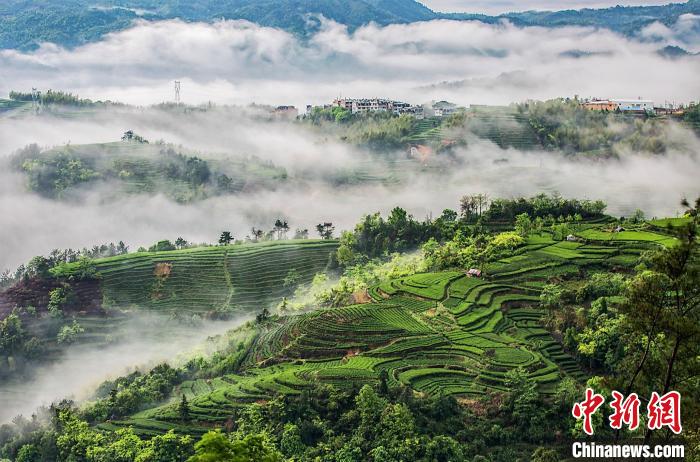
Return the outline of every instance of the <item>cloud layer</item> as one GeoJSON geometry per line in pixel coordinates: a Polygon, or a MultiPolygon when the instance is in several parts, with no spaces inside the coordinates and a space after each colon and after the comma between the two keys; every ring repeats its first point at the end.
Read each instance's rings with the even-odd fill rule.
{"type": "Polygon", "coordinates": [[[560,153],[524,152],[512,149],[505,150],[483,140],[472,140],[468,147],[455,152],[460,162],[446,170],[401,171],[402,181],[396,184],[373,182],[337,187],[322,178],[337,169],[363,168],[370,172],[387,172],[388,166],[368,153],[333,140],[333,136],[298,125],[262,122],[241,114],[216,111],[195,115],[173,115],[153,110],[110,113],[80,121],[44,117],[4,121],[0,126],[0,138],[14,148],[35,141],[44,146],[64,143],[68,135],[74,143],[113,141],[126,127],[138,127],[138,132],[150,139],[161,138],[206,152],[217,152],[232,155],[255,155],[287,168],[294,180],[273,189],[213,198],[187,205],[178,204],[161,195],[132,196],[106,202],[104,191],[94,190],[86,194],[81,202],[61,202],[43,198],[26,190],[23,177],[9,171],[0,155],[0,242],[4,243],[0,257],[0,268],[13,268],[38,254],[46,254],[53,248],[80,248],[97,243],[123,240],[134,248],[150,245],[161,239],[183,237],[192,242],[214,242],[221,231],[229,230],[238,238],[244,237],[253,226],[269,229],[276,218],[285,217],[291,226],[312,229],[318,222],[333,221],[339,230],[350,229],[365,213],[386,212],[398,204],[421,219],[430,214],[436,216],[445,208],[456,208],[460,195],[485,191],[493,197],[508,197],[557,191],[566,196],[608,201],[612,214],[627,215],[639,207],[649,215],[675,215],[680,198],[700,196],[697,179],[700,175],[700,140],[682,127],[672,127],[673,140],[682,141],[683,149],[660,157],[626,152],[619,161],[596,162],[566,159],[560,153]]]}
{"type": "Polygon", "coordinates": [[[664,45],[679,43],[679,37],[685,37],[684,46],[698,51],[696,17],[684,17],[673,28],[654,24],[645,33],[646,42],[624,38],[609,31],[586,28],[518,28],[507,23],[489,25],[478,22],[437,21],[381,27],[370,25],[351,33],[342,25],[325,21],[320,31],[305,41],[280,30],[262,27],[243,21],[225,21],[212,24],[169,21],[152,23],[142,22],[128,30],[108,35],[105,40],[68,51],[48,43],[31,54],[8,50],[0,52],[0,94],[29,87],[66,89],[88,97],[142,104],[173,100],[172,80],[183,80],[183,100],[192,103],[215,101],[224,103],[319,104],[338,96],[381,96],[404,99],[415,103],[448,98],[462,104],[505,104],[530,98],[543,99],[560,96],[643,97],[664,101],[686,102],[697,98],[696,76],[700,70],[700,57],[687,57],[670,63],[655,52],[664,45]],[[474,82],[457,90],[446,88],[425,89],[433,83],[453,81],[474,82]],[[507,78],[518,74],[517,80],[507,78]]]}

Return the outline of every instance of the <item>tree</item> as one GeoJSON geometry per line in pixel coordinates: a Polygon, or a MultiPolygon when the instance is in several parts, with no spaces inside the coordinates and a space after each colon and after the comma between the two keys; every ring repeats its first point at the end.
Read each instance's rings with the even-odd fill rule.
{"type": "Polygon", "coordinates": [[[175,435],[174,430],[170,430],[162,435],[158,435],[145,442],[144,448],[135,459],[135,462],[185,462],[193,453],[193,443],[192,439],[189,435],[181,436],[175,435]]]}
{"type": "Polygon", "coordinates": [[[284,237],[286,237],[286,235],[289,230],[289,226],[287,221],[284,221],[280,219],[276,219],[273,229],[273,230],[277,235],[277,239],[280,240],[284,237]]]}
{"type": "Polygon", "coordinates": [[[211,431],[202,436],[201,440],[195,446],[195,454],[187,462],[282,462],[283,456],[269,439],[263,433],[256,433],[250,434],[241,439],[231,441],[223,434],[219,431],[211,431]]]}
{"type": "Polygon", "coordinates": [[[333,233],[335,228],[331,222],[325,222],[317,225],[316,229],[321,238],[325,240],[329,240],[333,238],[333,233]]]}
{"type": "Polygon", "coordinates": [[[547,449],[543,447],[538,447],[533,453],[531,458],[531,462],[557,462],[561,460],[559,455],[556,450],[552,449],[547,449]]]}
{"type": "Polygon", "coordinates": [[[644,212],[640,209],[636,209],[632,216],[629,219],[630,222],[636,224],[640,224],[644,222],[646,218],[644,212]]]}
{"type": "Polygon", "coordinates": [[[256,315],[256,323],[261,324],[268,320],[270,317],[270,313],[268,309],[267,308],[263,308],[263,309],[260,313],[256,315]]]}
{"type": "Polygon", "coordinates": [[[307,229],[303,229],[297,228],[294,235],[294,239],[308,239],[309,235],[309,230],[307,229]]]}
{"type": "Polygon", "coordinates": [[[225,231],[220,234],[219,241],[218,241],[220,245],[229,245],[233,240],[234,239],[232,235],[229,231],[225,231]]]}
{"type": "Polygon", "coordinates": [[[520,236],[525,237],[532,231],[533,225],[532,221],[528,213],[523,213],[516,216],[515,227],[516,231],[520,236]]]}
{"type": "Polygon", "coordinates": [[[181,400],[178,406],[178,413],[182,422],[190,422],[190,409],[188,401],[185,394],[183,392],[181,400]]]}
{"type": "Polygon", "coordinates": [[[60,330],[57,336],[57,342],[60,344],[71,344],[75,342],[78,338],[80,334],[84,333],[84,328],[79,324],[77,320],[73,320],[72,325],[64,325],[60,330]]]}
{"type": "Polygon", "coordinates": [[[15,310],[13,312],[0,322],[0,353],[7,355],[11,355],[21,350],[25,342],[26,336],[21,319],[15,310]]]}
{"type": "Polygon", "coordinates": [[[188,244],[188,242],[184,239],[182,237],[178,237],[175,242],[175,246],[179,249],[181,249],[185,248],[188,244]]]}
{"type": "Polygon", "coordinates": [[[251,229],[252,240],[255,242],[259,241],[263,237],[264,233],[264,231],[260,229],[255,229],[257,228],[253,227],[251,229]]]}
{"type": "Polygon", "coordinates": [[[163,240],[159,241],[148,249],[151,252],[159,252],[175,250],[177,248],[176,247],[171,241],[167,240],[163,240]]]}
{"type": "MultiPolygon", "coordinates": [[[[646,338],[642,351],[636,352],[638,356],[626,390],[631,390],[641,373],[647,366],[651,356],[661,356],[664,363],[661,374],[654,365],[647,373],[647,378],[653,385],[653,389],[663,395],[672,389],[677,390],[686,380],[676,378],[679,372],[682,377],[697,375],[697,358],[700,353],[698,338],[700,338],[700,262],[698,258],[699,247],[697,238],[700,204],[700,197],[693,208],[684,200],[683,205],[688,208],[688,214],[692,219],[687,223],[675,229],[668,229],[678,240],[677,244],[657,251],[649,256],[649,269],[641,271],[630,283],[627,295],[628,302],[622,308],[625,318],[632,331],[632,336],[646,338]],[[652,348],[659,351],[651,355],[652,348]]],[[[649,439],[652,434],[648,431],[644,439],[649,439]]]]}

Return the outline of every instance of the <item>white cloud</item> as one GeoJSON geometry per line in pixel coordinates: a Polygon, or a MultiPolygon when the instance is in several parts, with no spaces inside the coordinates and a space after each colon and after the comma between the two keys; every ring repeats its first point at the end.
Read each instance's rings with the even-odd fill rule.
{"type": "Polygon", "coordinates": [[[32,53],[0,51],[0,94],[31,87],[68,89],[87,97],[143,104],[172,99],[172,80],[181,80],[183,100],[192,103],[211,101],[224,103],[319,104],[341,94],[348,96],[382,96],[405,99],[416,103],[434,99],[450,99],[463,104],[477,103],[505,104],[530,98],[542,99],[577,94],[584,96],[643,96],[657,100],[688,101],[697,98],[696,76],[700,68],[699,58],[686,58],[670,63],[656,54],[658,48],[675,40],[672,31],[656,31],[663,41],[650,43],[627,39],[608,31],[585,28],[519,28],[507,23],[489,25],[478,22],[437,21],[382,27],[368,25],[350,34],[344,26],[326,21],[321,31],[304,41],[280,30],[260,27],[243,21],[227,21],[211,24],[170,21],[153,23],[143,22],[128,30],[109,35],[104,40],[69,51],[49,44],[32,53]],[[477,81],[479,85],[425,90],[426,86],[440,81],[477,81]],[[519,74],[518,80],[503,78],[519,74]]]}
{"type": "Polygon", "coordinates": [[[659,22],[654,22],[640,31],[639,36],[643,39],[649,40],[653,42],[660,42],[667,45],[678,46],[692,52],[700,52],[700,15],[688,14],[680,15],[676,22],[669,27],[659,22]]]}

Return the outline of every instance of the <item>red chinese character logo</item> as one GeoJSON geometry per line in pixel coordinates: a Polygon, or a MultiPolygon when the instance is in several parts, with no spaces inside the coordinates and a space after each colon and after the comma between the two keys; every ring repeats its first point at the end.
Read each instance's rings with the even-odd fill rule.
{"type": "Polygon", "coordinates": [[[612,391],[613,400],[610,404],[614,411],[609,417],[610,427],[614,429],[621,429],[623,424],[627,425],[630,431],[633,431],[637,429],[639,425],[639,413],[640,399],[636,393],[632,393],[625,400],[623,395],[616,391],[612,391]]]}
{"type": "Polygon", "coordinates": [[[579,403],[575,403],[572,410],[572,415],[578,420],[583,418],[583,429],[586,434],[593,435],[592,416],[603,403],[605,400],[603,396],[595,393],[592,389],[588,388],[586,390],[586,397],[584,401],[579,403]]]}
{"type": "Polygon", "coordinates": [[[649,420],[648,427],[651,431],[659,429],[667,425],[675,434],[679,434],[682,430],[680,408],[681,395],[677,391],[672,391],[660,397],[657,392],[653,392],[647,407],[649,420]]]}

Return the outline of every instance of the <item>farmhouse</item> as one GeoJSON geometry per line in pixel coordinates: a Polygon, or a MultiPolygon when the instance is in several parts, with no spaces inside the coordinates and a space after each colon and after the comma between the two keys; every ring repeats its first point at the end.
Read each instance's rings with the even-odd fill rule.
{"type": "Polygon", "coordinates": [[[596,111],[618,111],[622,112],[643,114],[655,112],[654,102],[650,100],[644,100],[640,98],[636,100],[616,99],[595,99],[588,101],[583,101],[582,106],[586,109],[596,111]]]}
{"type": "Polygon", "coordinates": [[[617,110],[618,106],[615,102],[608,100],[591,100],[593,101],[584,102],[583,105],[584,109],[599,111],[613,111],[617,110]]]}

